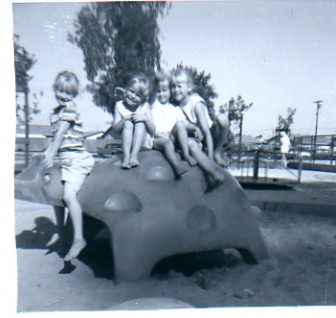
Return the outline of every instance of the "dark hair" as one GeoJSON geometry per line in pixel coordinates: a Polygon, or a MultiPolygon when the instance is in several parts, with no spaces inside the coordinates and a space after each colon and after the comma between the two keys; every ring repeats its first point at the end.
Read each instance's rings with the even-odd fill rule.
{"type": "Polygon", "coordinates": [[[75,97],[78,95],[79,91],[79,81],[77,77],[74,73],[64,70],[66,71],[59,72],[55,79],[53,86],[54,91],[58,90],[62,90],[68,93],[70,93],[75,97]]]}

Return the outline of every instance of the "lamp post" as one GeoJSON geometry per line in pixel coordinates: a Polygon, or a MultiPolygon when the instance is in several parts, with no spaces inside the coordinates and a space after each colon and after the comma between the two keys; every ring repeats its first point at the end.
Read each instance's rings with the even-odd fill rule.
{"type": "Polygon", "coordinates": [[[239,142],[238,159],[238,169],[240,169],[241,152],[242,138],[242,133],[243,119],[243,115],[244,114],[240,113],[239,118],[240,118],[239,127],[239,142]]]}
{"type": "Polygon", "coordinates": [[[315,162],[316,151],[317,137],[318,124],[318,120],[319,110],[321,106],[321,103],[324,101],[319,100],[314,102],[314,104],[315,102],[317,107],[316,112],[316,121],[315,130],[314,143],[313,158],[313,162],[315,162]]]}

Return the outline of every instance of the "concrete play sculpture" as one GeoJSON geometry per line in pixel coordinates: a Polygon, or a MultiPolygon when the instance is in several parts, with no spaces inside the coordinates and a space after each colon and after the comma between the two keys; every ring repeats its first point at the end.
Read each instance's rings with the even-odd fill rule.
{"type": "MultiPolygon", "coordinates": [[[[173,170],[159,151],[142,151],[140,155],[141,166],[128,170],[120,169],[120,156],[115,156],[95,165],[78,195],[79,201],[85,213],[105,223],[109,231],[114,261],[114,274],[115,282],[125,281],[132,282],[149,277],[152,269],[158,261],[176,254],[216,250],[227,248],[236,248],[247,261],[250,255],[256,261],[270,258],[254,214],[254,208],[250,203],[239,183],[224,169],[225,182],[210,191],[206,191],[207,187],[203,172],[196,166],[189,169],[180,180],[175,180],[173,170]]],[[[30,165],[15,179],[15,197],[18,199],[58,206],[62,206],[62,193],[61,172],[57,165],[48,170],[42,168],[40,157],[34,157],[30,165]]]]}

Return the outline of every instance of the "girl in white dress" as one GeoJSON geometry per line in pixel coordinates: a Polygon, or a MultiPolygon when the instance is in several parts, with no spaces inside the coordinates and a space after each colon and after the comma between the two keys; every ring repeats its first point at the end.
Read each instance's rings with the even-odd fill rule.
{"type": "Polygon", "coordinates": [[[152,115],[156,129],[153,141],[153,148],[163,152],[165,157],[172,167],[177,178],[187,171],[185,167],[182,163],[179,156],[175,150],[175,146],[173,141],[176,130],[176,123],[185,119],[185,117],[180,107],[172,105],[170,102],[171,93],[170,92],[170,80],[169,75],[162,72],[157,72],[155,80],[156,96],[156,100],[151,106],[152,115]]]}
{"type": "Polygon", "coordinates": [[[150,106],[147,101],[150,89],[150,83],[148,79],[145,75],[140,74],[133,77],[128,84],[125,89],[123,100],[116,102],[112,131],[120,135],[122,140],[123,158],[121,168],[128,169],[139,165],[138,154],[142,146],[143,147],[151,150],[153,143],[152,138],[155,132],[155,127],[150,110],[150,106]]]}

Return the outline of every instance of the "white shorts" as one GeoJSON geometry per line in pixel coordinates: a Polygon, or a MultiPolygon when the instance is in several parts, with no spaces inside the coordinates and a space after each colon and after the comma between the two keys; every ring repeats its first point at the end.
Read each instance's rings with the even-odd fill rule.
{"type": "Polygon", "coordinates": [[[94,164],[94,160],[93,156],[89,153],[85,151],[66,151],[62,152],[59,152],[59,160],[61,165],[62,171],[62,181],[68,182],[71,186],[77,193],[81,188],[84,181],[88,174],[92,171],[94,164]]]}

